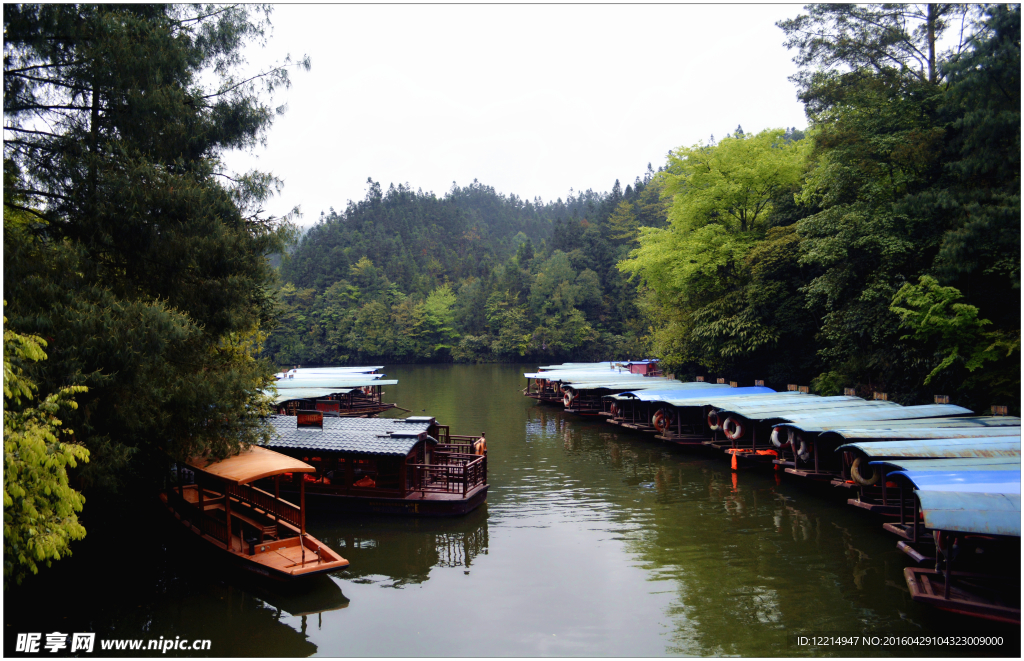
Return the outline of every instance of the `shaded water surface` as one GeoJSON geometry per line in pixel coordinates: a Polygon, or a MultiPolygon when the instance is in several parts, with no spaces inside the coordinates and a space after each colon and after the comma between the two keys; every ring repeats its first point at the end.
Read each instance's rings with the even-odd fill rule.
{"type": "Polygon", "coordinates": [[[642,434],[616,429],[599,419],[571,416],[521,396],[522,372],[537,366],[391,366],[385,371],[401,383],[388,389],[387,399],[415,412],[432,414],[458,434],[487,433],[490,490],[487,505],[465,517],[436,520],[310,513],[309,531],[351,561],[350,568],[327,577],[310,592],[281,593],[188,560],[187,547],[168,538],[167,526],[143,519],[121,529],[118,539],[101,527],[90,529],[90,540],[31,589],[6,594],[6,653],[15,631],[97,631],[99,638],[210,638],[215,656],[604,656],[725,655],[768,656],[840,656],[936,654],[934,649],[867,647],[801,647],[794,642],[796,634],[919,634],[983,631],[984,625],[938,614],[911,601],[901,572],[909,563],[876,517],[849,507],[830,489],[814,490],[769,471],[730,471],[725,457],[664,445],[642,434]]]}

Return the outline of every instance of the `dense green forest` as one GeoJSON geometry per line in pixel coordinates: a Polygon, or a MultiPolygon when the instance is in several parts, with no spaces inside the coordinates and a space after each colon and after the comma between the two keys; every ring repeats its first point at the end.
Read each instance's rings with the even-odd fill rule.
{"type": "Polygon", "coordinates": [[[550,204],[501,195],[477,181],[464,188],[455,185],[443,198],[395,185],[385,191],[371,180],[366,199],[324,216],[308,231],[281,267],[283,284],[279,294],[282,322],[267,339],[266,350],[278,363],[320,364],[354,362],[473,361],[573,358],[587,359],[611,353],[641,355],[644,332],[636,305],[635,289],[616,266],[635,245],[638,227],[664,225],[666,204],[661,198],[657,174],[650,170],[624,189],[616,182],[610,194],[597,194],[590,190],[550,204]]]}
{"type": "Polygon", "coordinates": [[[78,513],[163,479],[168,459],[209,451],[220,456],[263,439],[264,394],[277,366],[296,364],[592,360],[657,356],[680,378],[700,374],[810,385],[818,393],[883,390],[902,403],[927,403],[936,392],[977,410],[999,403],[1020,411],[1020,5],[814,5],[778,26],[800,69],[793,82],[809,119],[808,127],[743,132],[675,149],[624,187],[616,180],[608,192],[569,192],[564,201],[525,200],[475,181],[441,195],[369,181],[366,198],[325,214],[296,243],[292,226],[261,211],[279,181],[257,171],[235,176],[222,168],[223,153],[263,142],[276,114],[271,96],[289,83],[290,60],[250,78],[239,75],[244,45],[264,39],[271,10],[258,6],[112,5],[6,5],[4,12],[4,582],[17,581],[70,552],[71,542],[85,535],[78,513]]]}

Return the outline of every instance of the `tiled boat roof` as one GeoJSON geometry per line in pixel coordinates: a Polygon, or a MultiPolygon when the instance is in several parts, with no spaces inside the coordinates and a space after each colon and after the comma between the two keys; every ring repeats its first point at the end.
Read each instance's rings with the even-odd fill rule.
{"type": "MultiPolygon", "coordinates": [[[[298,428],[296,416],[270,416],[269,421],[272,427],[272,435],[267,447],[283,450],[289,449],[357,453],[376,455],[406,456],[425,433],[433,420],[429,417],[412,417],[403,419],[383,418],[343,418],[323,417],[323,428],[311,427],[298,428]]],[[[427,440],[437,442],[433,438],[426,436],[427,440]]]]}

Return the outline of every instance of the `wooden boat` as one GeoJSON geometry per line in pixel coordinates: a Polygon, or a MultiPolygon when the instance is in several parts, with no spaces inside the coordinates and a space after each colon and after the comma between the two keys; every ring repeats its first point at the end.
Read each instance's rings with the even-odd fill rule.
{"type": "Polygon", "coordinates": [[[271,480],[278,485],[282,474],[300,475],[315,472],[313,466],[262,447],[253,446],[237,455],[214,463],[202,457],[186,461],[187,470],[179,470],[179,475],[194,472],[195,483],[176,486],[160,494],[160,498],[174,517],[187,530],[243,569],[256,574],[279,580],[289,580],[321,574],[348,566],[349,562],[305,531],[305,494],[300,481],[299,506],[281,499],[276,491],[272,494],[251,485],[256,480],[271,480]]]}
{"type": "Polygon", "coordinates": [[[452,436],[447,425],[440,425],[430,416],[413,416],[402,419],[325,418],[312,412],[300,417],[271,416],[274,431],[268,447],[311,464],[316,470],[311,474],[293,474],[281,482],[282,493],[293,499],[303,493],[317,501],[317,507],[350,512],[431,516],[465,515],[485,502],[488,489],[486,445],[485,436],[452,436]]]}
{"type": "Polygon", "coordinates": [[[357,388],[345,389],[325,394],[292,398],[287,390],[278,396],[276,406],[279,415],[297,415],[311,411],[318,411],[328,416],[347,417],[372,417],[394,408],[398,408],[396,404],[383,401],[383,393],[379,384],[357,388]]]}
{"type": "Polygon", "coordinates": [[[273,398],[279,415],[296,415],[306,411],[319,411],[327,416],[346,417],[371,417],[393,408],[400,408],[396,404],[384,402],[382,386],[398,384],[397,380],[384,380],[382,374],[375,373],[381,366],[294,369],[278,375],[274,389],[268,392],[273,398]]]}

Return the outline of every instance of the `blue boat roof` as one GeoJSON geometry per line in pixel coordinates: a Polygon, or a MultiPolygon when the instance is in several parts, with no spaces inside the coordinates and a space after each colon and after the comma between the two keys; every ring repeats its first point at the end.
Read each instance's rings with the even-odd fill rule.
{"type": "Polygon", "coordinates": [[[936,530],[1021,537],[1021,525],[1020,493],[987,493],[929,490],[919,490],[915,492],[920,504],[925,526],[930,529],[936,530]]]}
{"type": "Polygon", "coordinates": [[[939,438],[893,441],[882,441],[847,443],[838,447],[837,451],[856,449],[873,458],[894,457],[913,458],[994,457],[1020,457],[1021,445],[1019,430],[1016,436],[969,438],[939,438]]]}
{"type": "Polygon", "coordinates": [[[758,394],[775,394],[774,390],[761,386],[731,388],[726,384],[702,384],[689,388],[655,388],[619,393],[619,397],[628,397],[640,399],[647,401],[659,401],[695,399],[711,396],[718,398],[723,397],[748,396],[758,394]],[[663,396],[667,400],[660,400],[663,396]]]}
{"type": "Polygon", "coordinates": [[[851,423],[859,424],[863,422],[880,423],[884,421],[909,421],[918,426],[934,425],[934,419],[973,413],[968,409],[953,405],[933,405],[912,406],[835,408],[821,411],[800,411],[787,413],[779,418],[785,420],[778,423],[779,426],[792,427],[804,432],[822,432],[852,426],[851,423]]]}
{"type": "Polygon", "coordinates": [[[1020,436],[1020,428],[1019,419],[996,417],[985,418],[961,417],[957,418],[937,418],[914,420],[894,420],[850,423],[839,425],[832,429],[823,431],[823,437],[827,434],[834,434],[844,439],[862,441],[941,439],[955,438],[1020,436]]]}
{"type": "Polygon", "coordinates": [[[944,458],[893,458],[869,461],[873,465],[888,465],[900,470],[957,472],[964,471],[1021,470],[1021,457],[966,457],[944,458]]]}
{"type": "Polygon", "coordinates": [[[932,471],[910,470],[892,471],[889,475],[904,475],[921,491],[947,491],[989,493],[1021,493],[1021,473],[1019,465],[1005,470],[947,471],[932,471]]]}

